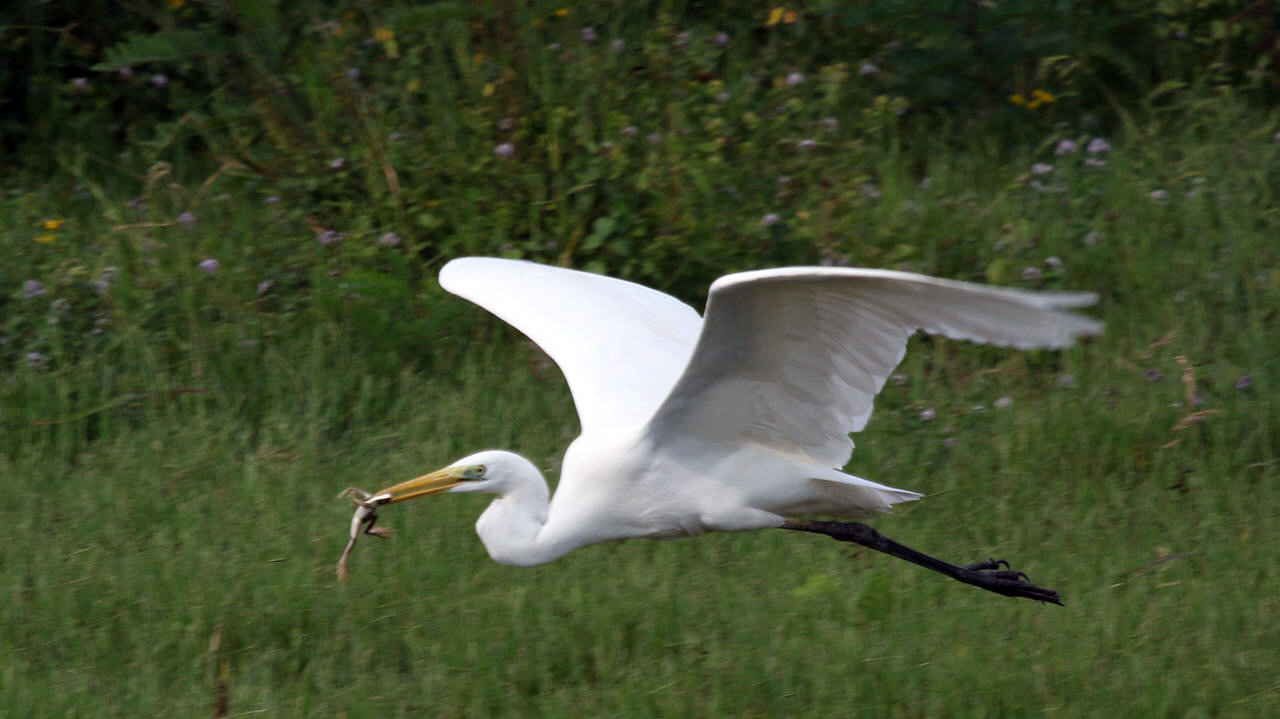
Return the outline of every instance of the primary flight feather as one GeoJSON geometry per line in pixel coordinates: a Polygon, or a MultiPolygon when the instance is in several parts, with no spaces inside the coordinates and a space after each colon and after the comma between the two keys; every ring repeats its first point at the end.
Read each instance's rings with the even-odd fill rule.
{"type": "Polygon", "coordinates": [[[1094,304],[1096,294],[1020,291],[885,270],[849,268],[779,268],[726,275],[711,285],[704,316],[669,295],[630,282],[563,268],[495,258],[464,258],[449,262],[439,274],[442,287],[479,305],[516,327],[545,350],[564,372],[579,414],[583,433],[567,449],[555,498],[532,463],[510,452],[490,451],[469,456],[439,471],[362,497],[360,519],[352,522],[352,541],[360,524],[373,528],[374,507],[441,492],[481,491],[499,495],[477,521],[477,531],[495,561],[524,566],[548,562],[582,545],[625,538],[676,538],[708,532],[779,528],[821,533],[883,551],[998,593],[1058,602],[1057,593],[1039,588],[993,559],[960,568],[911,550],[858,523],[808,521],[795,515],[863,516],[921,496],[840,472],[854,448],[848,433],[862,430],[871,415],[874,398],[903,357],[909,337],[916,331],[1022,349],[1067,347],[1079,336],[1101,333],[1102,322],[1064,311],[1094,304]]]}

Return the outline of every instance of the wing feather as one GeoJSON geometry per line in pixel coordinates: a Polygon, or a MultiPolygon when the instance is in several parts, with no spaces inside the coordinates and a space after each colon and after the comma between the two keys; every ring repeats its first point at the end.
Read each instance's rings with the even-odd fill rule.
{"type": "Polygon", "coordinates": [[[476,303],[527,335],[557,363],[569,384],[584,432],[590,429],[641,425],[650,417],[685,368],[700,330],[701,319],[695,310],[671,296],[637,284],[600,275],[522,261],[477,257],[456,259],[446,264],[438,279],[445,290],[476,303]]]}
{"type": "Polygon", "coordinates": [[[909,337],[918,330],[954,338],[1024,349],[1066,347],[1078,336],[1100,333],[1104,325],[1096,320],[1062,311],[1095,303],[1097,296],[1087,293],[1041,293],[999,288],[891,271],[844,268],[784,268],[723,276],[712,285],[702,329],[686,368],[651,420],[647,431],[657,440],[696,439],[714,443],[753,442],[836,468],[846,463],[854,445],[847,434],[861,430],[871,415],[874,398],[903,357],[909,337]]]}

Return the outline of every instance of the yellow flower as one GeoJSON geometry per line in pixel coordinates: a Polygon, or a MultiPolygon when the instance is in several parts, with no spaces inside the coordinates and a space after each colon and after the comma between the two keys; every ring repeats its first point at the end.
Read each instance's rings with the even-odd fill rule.
{"type": "Polygon", "coordinates": [[[43,244],[52,244],[55,240],[55,236],[51,234],[46,235],[42,235],[35,238],[36,241],[43,244]]]}
{"type": "Polygon", "coordinates": [[[784,7],[776,7],[770,10],[766,23],[767,27],[776,25],[780,23],[787,24],[795,24],[797,17],[796,11],[788,10],[784,7]]]}
{"type": "Polygon", "coordinates": [[[484,85],[482,93],[484,97],[490,97],[494,94],[495,90],[495,83],[491,82],[484,85]]]}
{"type": "Polygon", "coordinates": [[[796,211],[796,217],[801,220],[806,220],[810,217],[810,213],[804,210],[796,211]]]}
{"type": "Polygon", "coordinates": [[[51,219],[43,221],[42,226],[48,230],[55,230],[59,229],[61,225],[65,223],[65,219],[51,219]]]}
{"type": "Polygon", "coordinates": [[[1057,99],[1055,95],[1047,91],[1039,89],[1035,89],[1032,93],[1034,100],[1044,104],[1054,103],[1057,99]]]}
{"type": "Polygon", "coordinates": [[[556,10],[553,14],[554,17],[566,17],[569,13],[569,8],[563,8],[556,10]]]}
{"type": "Polygon", "coordinates": [[[395,35],[392,30],[385,28],[379,28],[374,30],[374,40],[379,43],[385,43],[393,39],[395,35]]]}
{"type": "Polygon", "coordinates": [[[1021,106],[1027,104],[1026,98],[1020,93],[1015,93],[1010,95],[1008,99],[1013,104],[1021,106]]]}

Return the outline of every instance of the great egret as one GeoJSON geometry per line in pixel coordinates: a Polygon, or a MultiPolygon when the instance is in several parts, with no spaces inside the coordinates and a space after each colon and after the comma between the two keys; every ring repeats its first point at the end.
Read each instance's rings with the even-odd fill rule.
{"type": "Polygon", "coordinates": [[[477,532],[493,560],[515,566],[539,565],[588,544],[631,538],[672,539],[703,534],[777,528],[824,534],[884,552],[993,592],[1061,604],[1058,593],[1037,587],[1001,559],[955,566],[898,544],[861,523],[808,520],[796,515],[864,516],[922,496],[840,472],[854,448],[849,433],[861,430],[871,414],[873,399],[904,355],[908,339],[916,330],[1015,348],[1060,348],[1103,329],[1101,322],[1060,310],[1094,304],[1095,294],[1018,291],[886,270],[843,268],[784,268],[729,274],[712,283],[704,316],[669,295],[629,282],[573,270],[505,259],[467,258],[450,261],[439,274],[442,287],[481,306],[523,331],[556,361],[567,379],[583,429],[566,451],[554,499],[538,469],[528,459],[502,450],[472,454],[442,469],[371,494],[356,490],[358,506],[339,573],[359,532],[382,533],[374,524],[377,507],[444,492],[484,492],[498,495],[476,522],[477,532]]]}

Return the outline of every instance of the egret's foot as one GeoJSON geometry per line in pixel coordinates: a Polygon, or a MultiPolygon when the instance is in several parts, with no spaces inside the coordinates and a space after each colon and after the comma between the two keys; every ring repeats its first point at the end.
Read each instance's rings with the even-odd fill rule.
{"type": "Polygon", "coordinates": [[[1010,569],[998,569],[999,563],[992,564],[993,559],[959,568],[966,574],[954,577],[958,580],[993,592],[1012,597],[1022,597],[1062,605],[1061,597],[1057,592],[1039,587],[1031,583],[1028,576],[1023,572],[1010,569]]]}
{"type": "Polygon", "coordinates": [[[976,571],[982,571],[1000,569],[1000,568],[1009,569],[1010,566],[1006,560],[1000,559],[988,558],[988,559],[962,566],[965,569],[976,571]]]}

